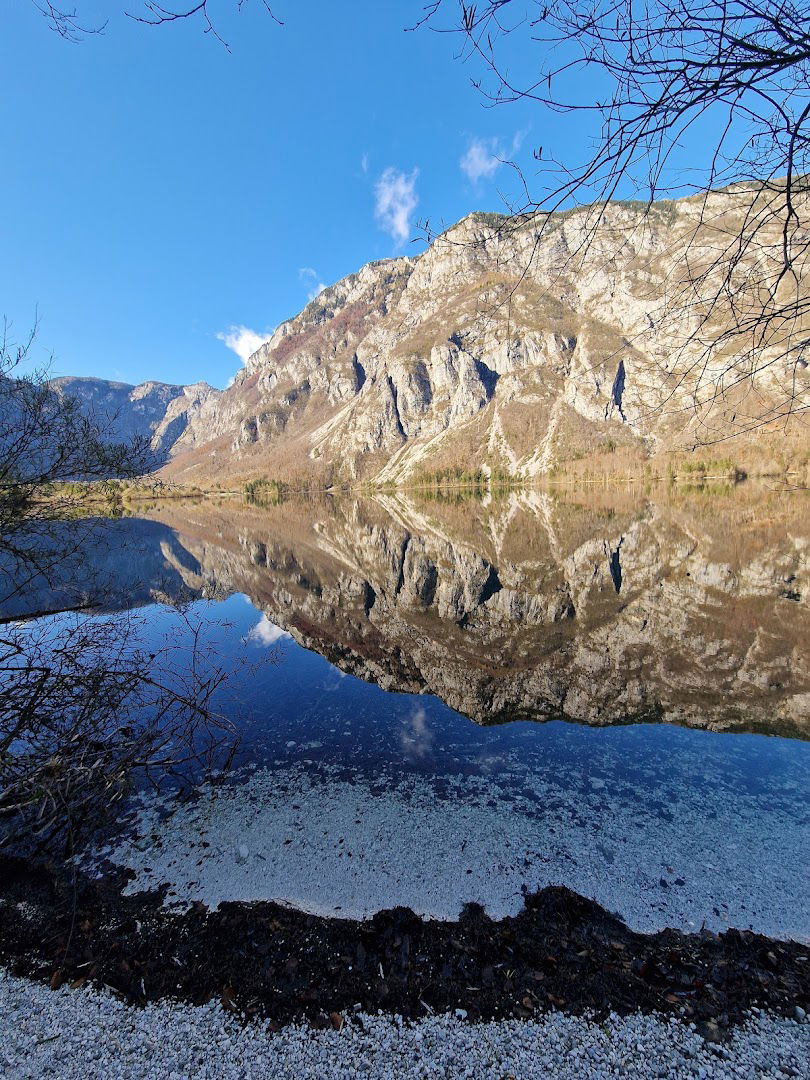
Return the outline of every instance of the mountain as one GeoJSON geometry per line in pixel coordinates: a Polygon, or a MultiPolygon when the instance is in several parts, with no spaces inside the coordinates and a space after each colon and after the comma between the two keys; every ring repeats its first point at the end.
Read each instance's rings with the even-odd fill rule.
{"type": "MultiPolygon", "coordinates": [[[[646,205],[616,203],[557,215],[509,218],[474,213],[436,239],[422,255],[374,262],[322,292],[253,354],[230,388],[201,402],[173,449],[167,473],[176,480],[198,482],[214,477],[330,483],[363,480],[396,484],[446,470],[496,472],[533,478],[590,458],[619,470],[664,451],[690,452],[717,440],[744,463],[777,459],[779,468],[807,451],[806,431],[798,417],[760,429],[757,417],[784,415],[788,394],[800,404],[810,397],[810,381],[804,359],[781,360],[777,343],[764,342],[748,356],[749,340],[729,338],[718,356],[707,356],[699,334],[684,344],[684,326],[696,318],[694,299],[683,301],[694,271],[686,272],[686,256],[709,268],[750,204],[749,195],[728,193],[646,205]]],[[[729,331],[721,303],[703,330],[712,337],[729,331]]],[[[708,293],[721,285],[709,270],[703,288],[708,293]]]]}
{"type": "Polygon", "coordinates": [[[734,296],[726,296],[717,268],[756,202],[745,189],[652,204],[612,203],[558,214],[509,217],[474,213],[437,238],[422,255],[373,262],[323,291],[254,353],[226,391],[215,391],[203,383],[186,387],[150,382],[137,387],[89,379],[54,379],[56,391],[75,394],[96,415],[109,418],[114,435],[148,434],[167,478],[184,483],[259,480],[313,487],[360,481],[394,484],[472,473],[532,479],[557,472],[638,474],[649,459],[671,454],[698,456],[712,471],[780,472],[809,466],[803,409],[810,404],[810,374],[804,355],[782,356],[784,338],[797,328],[780,324],[770,338],[735,333],[729,313],[736,304],[737,317],[752,280],[771,285],[778,235],[762,228],[757,249],[735,264],[734,296]],[[707,351],[707,342],[719,340],[723,347],[707,351]]]}
{"type": "Polygon", "coordinates": [[[50,380],[48,386],[58,395],[75,398],[80,404],[82,411],[97,422],[109,443],[130,442],[136,439],[148,440],[154,455],[154,468],[164,464],[177,441],[186,430],[190,418],[208,398],[218,393],[205,382],[185,386],[148,381],[136,386],[96,378],[61,377],[50,380]]]}

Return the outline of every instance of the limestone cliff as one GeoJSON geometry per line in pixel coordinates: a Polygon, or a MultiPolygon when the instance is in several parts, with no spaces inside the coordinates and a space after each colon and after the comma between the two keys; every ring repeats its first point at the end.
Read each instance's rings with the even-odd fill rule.
{"type": "MultiPolygon", "coordinates": [[[[173,447],[170,476],[196,482],[213,476],[332,482],[361,479],[398,483],[451,467],[501,472],[530,479],[587,454],[617,454],[631,460],[676,447],[684,450],[749,431],[753,418],[784,412],[786,386],[800,405],[810,394],[807,364],[802,359],[780,360],[778,349],[764,344],[755,356],[745,356],[745,342],[730,342],[722,354],[706,356],[705,335],[726,330],[717,311],[700,335],[687,341],[689,313],[678,312],[687,280],[684,251],[710,265],[720,236],[745,205],[722,192],[708,199],[686,199],[645,207],[620,203],[558,215],[512,219],[473,214],[435,240],[421,256],[373,263],[324,291],[255,353],[229,389],[202,402],[173,447]]],[[[799,412],[788,425],[788,434],[807,443],[799,412]]]]}
{"type": "MultiPolygon", "coordinates": [[[[752,204],[747,191],[729,191],[647,205],[616,203],[558,214],[512,218],[474,213],[439,237],[420,256],[372,262],[319,294],[300,314],[281,324],[225,391],[150,382],[137,387],[91,379],[54,379],[54,390],[75,395],[120,438],[146,434],[169,479],[194,483],[264,479],[312,487],[365,480],[394,485],[461,471],[534,479],[584,459],[614,473],[674,449],[688,454],[720,442],[722,455],[742,466],[775,457],[807,469],[810,368],[799,348],[783,356],[786,339],[807,339],[810,328],[781,322],[772,337],[728,334],[741,318],[741,296],[728,297],[714,267],[752,204]]],[[[778,260],[768,245],[779,239],[762,231],[760,247],[736,271],[768,292],[778,260]]]]}

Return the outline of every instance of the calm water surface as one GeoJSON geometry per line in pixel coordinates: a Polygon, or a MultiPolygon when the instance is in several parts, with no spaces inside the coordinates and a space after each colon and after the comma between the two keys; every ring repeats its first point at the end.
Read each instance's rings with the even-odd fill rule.
{"type": "Polygon", "coordinates": [[[134,889],[169,882],[171,901],[276,898],[319,912],[366,917],[382,907],[404,902],[426,916],[455,917],[464,901],[477,900],[496,916],[519,910],[524,890],[560,882],[595,898],[641,929],[734,925],[809,940],[810,743],[810,545],[805,501],[772,493],[642,499],[614,495],[581,500],[531,493],[492,504],[417,502],[400,497],[255,507],[240,503],[160,505],[101,529],[61,581],[40,582],[26,597],[32,611],[55,610],[103,588],[106,619],[134,605],[146,639],[158,649],[175,648],[198,626],[205,655],[232,674],[217,703],[240,735],[235,771],[224,786],[203,786],[193,803],[141,796],[128,834],[104,853],[135,871],[134,889]],[[184,616],[156,600],[184,597],[184,616]]]}

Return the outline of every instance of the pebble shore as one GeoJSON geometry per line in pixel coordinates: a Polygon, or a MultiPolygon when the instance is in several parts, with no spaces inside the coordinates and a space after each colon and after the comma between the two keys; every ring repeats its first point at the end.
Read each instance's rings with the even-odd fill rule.
{"type": "Polygon", "coordinates": [[[32,1080],[51,1076],[66,1080],[227,1080],[333,1078],[451,1077],[502,1080],[597,1080],[608,1077],[704,1080],[779,1080],[810,1077],[810,1023],[798,1009],[796,1020],[755,1012],[723,1043],[707,1042],[691,1025],[654,1016],[609,1017],[603,1024],[555,1012],[533,1021],[509,1021],[472,1024],[457,1016],[434,1016],[409,1024],[395,1017],[356,1014],[339,1030],[292,1026],[274,1033],[263,1023],[241,1024],[216,1002],[202,1007],[163,1003],[135,1009],[103,991],[86,988],[51,991],[46,986],[0,971],[0,1074],[7,1080],[32,1080]]]}

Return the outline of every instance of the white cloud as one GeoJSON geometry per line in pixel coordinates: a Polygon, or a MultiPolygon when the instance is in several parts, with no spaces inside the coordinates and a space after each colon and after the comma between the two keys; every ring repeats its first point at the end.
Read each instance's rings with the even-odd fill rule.
{"type": "Polygon", "coordinates": [[[280,640],[290,637],[290,634],[268,620],[267,616],[263,615],[261,619],[254,625],[243,640],[266,647],[270,647],[280,640]]]}
{"type": "Polygon", "coordinates": [[[361,169],[364,175],[368,174],[369,166],[369,157],[368,153],[363,153],[361,160],[361,169]]]}
{"type": "Polygon", "coordinates": [[[412,763],[429,761],[433,756],[433,734],[430,729],[426,712],[423,707],[418,707],[411,716],[404,721],[400,736],[400,745],[406,759],[412,763]]]}
{"type": "Polygon", "coordinates": [[[409,175],[389,166],[378,179],[375,188],[375,216],[381,228],[390,234],[399,247],[409,238],[411,230],[411,217],[418,203],[418,197],[415,191],[415,183],[420,171],[415,167],[409,175]]]}
{"type": "Polygon", "coordinates": [[[496,138],[485,139],[479,138],[472,138],[467,149],[460,159],[459,164],[461,169],[473,184],[477,184],[483,179],[491,179],[500,166],[513,155],[517,152],[524,138],[524,132],[517,132],[513,138],[509,148],[505,148],[501,141],[496,138]]]}
{"type": "Polygon", "coordinates": [[[462,170],[472,183],[477,183],[483,178],[490,179],[502,164],[501,151],[496,140],[488,140],[474,139],[470,143],[459,163],[462,170]]]}
{"type": "Polygon", "coordinates": [[[312,300],[327,288],[326,284],[318,281],[318,273],[313,267],[303,267],[298,270],[299,278],[308,288],[308,301],[312,300]]]}
{"type": "Polygon", "coordinates": [[[221,341],[231,350],[239,356],[243,363],[246,363],[250,356],[263,344],[269,339],[271,333],[262,334],[242,325],[233,325],[226,330],[216,334],[217,339],[221,341]]]}

